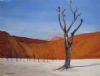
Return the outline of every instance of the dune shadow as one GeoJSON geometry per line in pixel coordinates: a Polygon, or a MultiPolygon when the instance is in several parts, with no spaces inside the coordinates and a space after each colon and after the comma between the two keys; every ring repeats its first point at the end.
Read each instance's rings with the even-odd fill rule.
{"type": "Polygon", "coordinates": [[[82,67],[90,67],[100,65],[100,63],[93,63],[95,64],[90,64],[77,66],[71,66],[71,68],[82,67]]]}
{"type": "Polygon", "coordinates": [[[7,74],[17,74],[13,72],[9,73],[4,73],[7,74]]]}

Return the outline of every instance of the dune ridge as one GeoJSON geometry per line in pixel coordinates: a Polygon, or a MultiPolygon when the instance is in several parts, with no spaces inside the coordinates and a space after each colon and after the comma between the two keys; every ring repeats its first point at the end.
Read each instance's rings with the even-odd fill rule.
{"type": "MultiPolygon", "coordinates": [[[[3,58],[32,58],[49,59],[64,59],[64,43],[63,45],[64,41],[63,38],[59,38],[48,40],[50,41],[44,40],[34,39],[23,37],[21,37],[13,36],[8,33],[4,31],[0,31],[0,57],[3,58]]],[[[72,46],[71,57],[72,58],[76,59],[85,58],[100,58],[100,32],[97,32],[93,33],[89,33],[77,35],[74,38],[74,42],[72,46]]]]}

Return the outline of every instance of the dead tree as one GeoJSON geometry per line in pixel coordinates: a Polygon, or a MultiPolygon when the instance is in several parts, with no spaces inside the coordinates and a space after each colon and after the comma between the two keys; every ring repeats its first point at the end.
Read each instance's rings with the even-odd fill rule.
{"type": "Polygon", "coordinates": [[[77,30],[79,29],[83,22],[83,19],[80,19],[80,23],[79,24],[76,28],[77,29],[73,29],[75,30],[70,33],[69,32],[73,25],[74,27],[75,23],[80,15],[78,12],[78,9],[77,8],[73,9],[72,6],[72,1],[70,0],[69,3],[69,5],[68,5],[72,14],[73,18],[68,28],[67,27],[67,26],[65,18],[65,8],[63,11],[59,5],[57,12],[58,10],[58,18],[60,26],[64,34],[64,38],[65,52],[65,61],[64,65],[57,69],[60,70],[58,69],[62,70],[70,68],[70,64],[71,54],[71,47],[73,43],[73,38],[77,30]]]}

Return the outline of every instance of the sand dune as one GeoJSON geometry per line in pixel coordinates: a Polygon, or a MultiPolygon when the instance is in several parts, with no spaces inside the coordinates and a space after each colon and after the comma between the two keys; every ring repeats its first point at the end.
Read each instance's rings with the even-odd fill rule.
{"type": "MultiPolygon", "coordinates": [[[[8,57],[13,58],[32,58],[49,59],[64,59],[64,42],[63,38],[59,37],[60,38],[55,37],[49,41],[36,39],[32,39],[24,37],[19,37],[13,36],[6,32],[2,31],[0,31],[0,57],[5,58],[3,57],[10,58],[8,57]]],[[[77,34],[74,38],[74,42],[72,46],[71,57],[72,58],[76,59],[83,58],[100,58],[100,32],[96,32],[94,33],[90,33],[78,35],[77,34]]]]}

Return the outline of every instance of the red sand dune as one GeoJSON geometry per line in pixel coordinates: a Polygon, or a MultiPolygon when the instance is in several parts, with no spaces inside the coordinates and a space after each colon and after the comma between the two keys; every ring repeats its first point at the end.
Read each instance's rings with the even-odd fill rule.
{"type": "MultiPolygon", "coordinates": [[[[60,38],[55,37],[50,40],[52,41],[47,41],[43,40],[33,39],[22,37],[11,36],[11,35],[6,32],[2,31],[0,31],[0,57],[13,58],[27,58],[25,57],[32,58],[37,58],[54,59],[64,59],[64,43],[63,38],[59,37],[60,38]]],[[[78,35],[77,34],[74,38],[74,42],[72,47],[71,56],[73,58],[100,58],[100,32],[96,32],[94,33],[90,33],[78,35]]]]}

